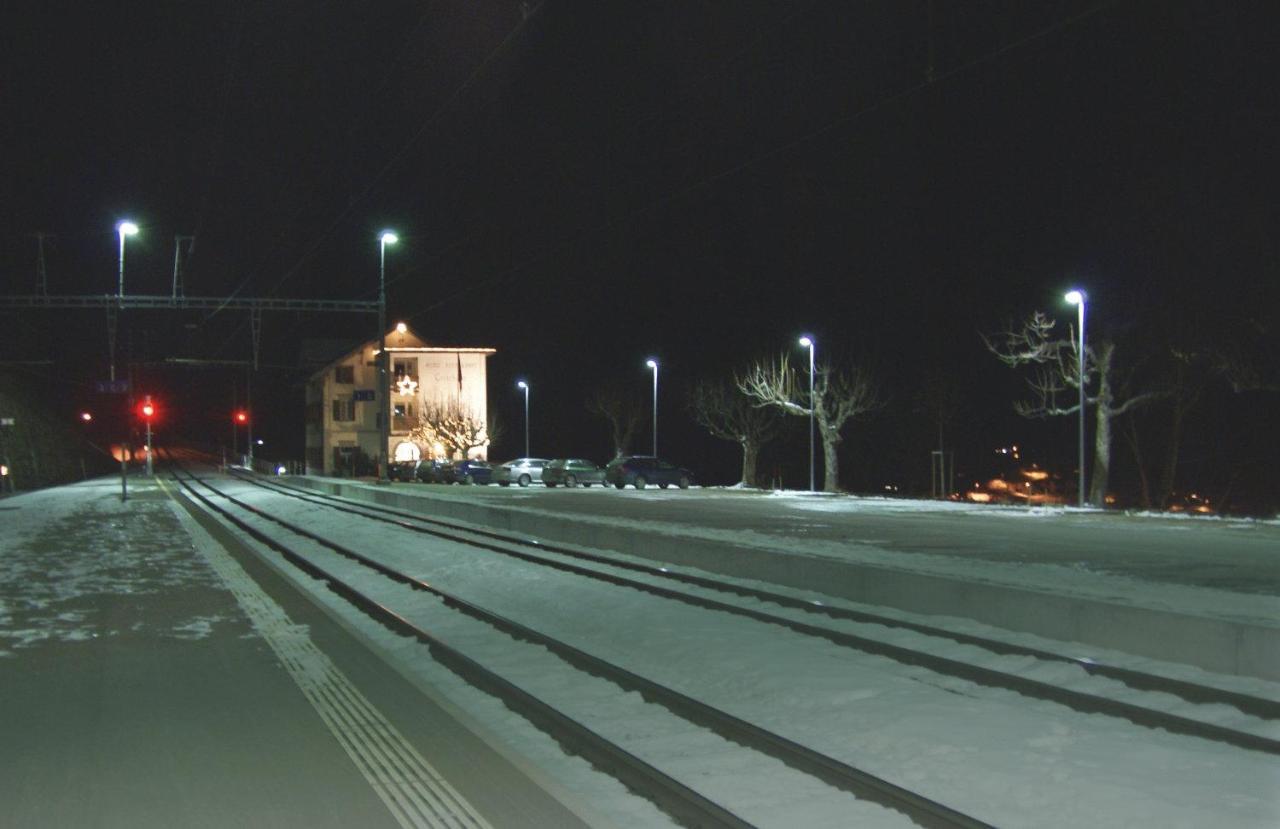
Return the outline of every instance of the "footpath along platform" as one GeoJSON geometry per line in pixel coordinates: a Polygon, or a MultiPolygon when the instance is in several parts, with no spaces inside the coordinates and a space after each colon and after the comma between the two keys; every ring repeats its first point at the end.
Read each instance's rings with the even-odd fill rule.
{"type": "Polygon", "coordinates": [[[578,826],[583,821],[447,712],[369,653],[359,642],[230,541],[209,535],[158,480],[131,479],[129,500],[121,503],[119,479],[103,479],[0,500],[0,818],[0,825],[30,827],[210,827],[578,826]]]}

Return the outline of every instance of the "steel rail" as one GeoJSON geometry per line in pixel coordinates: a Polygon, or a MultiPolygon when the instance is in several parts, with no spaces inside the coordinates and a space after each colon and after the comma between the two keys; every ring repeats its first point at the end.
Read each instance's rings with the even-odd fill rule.
{"type": "MultiPolygon", "coordinates": [[[[670,589],[478,541],[361,512],[362,508],[397,514],[397,518],[439,525],[447,523],[360,503],[356,508],[325,503],[331,508],[515,558],[701,607],[743,616],[825,639],[837,644],[943,674],[1061,704],[1078,711],[1118,717],[1144,727],[1160,729],[1272,754],[1280,754],[1280,740],[1130,703],[1080,691],[896,645],[670,589]]],[[[658,568],[614,562],[610,559],[537,542],[516,540],[488,531],[478,531],[453,525],[453,530],[626,569],[636,569],[654,576],[671,577],[710,589],[726,589],[721,583],[700,577],[675,576],[658,568]]],[[[728,591],[773,602],[775,594],[733,586],[728,591]]],[[[1140,690],[1174,692],[1160,684],[1160,676],[1140,674],[1146,686],[1140,690]]],[[[1202,693],[1198,704],[1226,702],[1225,695],[1213,696],[1214,689],[1195,685],[1202,693]]],[[[789,599],[788,605],[798,609],[818,611],[835,610],[826,606],[815,607],[790,597],[778,597],[789,599]]],[[[942,631],[939,636],[982,647],[987,640],[967,636],[961,640],[942,631]]],[[[879,618],[849,610],[855,621],[881,623],[879,618]]],[[[1036,656],[1037,651],[1010,645],[1008,649],[1015,654],[1036,656]]],[[[1265,700],[1246,696],[1254,708],[1272,704],[1265,700]]],[[[925,633],[933,629],[909,623],[899,626],[925,633]]],[[[244,476],[244,481],[270,489],[265,483],[244,476]]],[[[1054,661],[1077,664],[1076,660],[1058,656],[1054,661]]]]}
{"type": "Polygon", "coordinates": [[[200,484],[247,511],[374,570],[392,580],[435,595],[450,606],[507,632],[512,637],[537,642],[586,673],[604,678],[659,703],[673,713],[724,738],[761,753],[856,796],[900,812],[924,827],[990,827],[984,822],[803,745],[587,653],[568,644],[481,607],[284,520],[222,492],[207,482],[192,475],[200,484]]]}
{"type": "Polygon", "coordinates": [[[286,560],[307,574],[325,582],[329,588],[394,633],[414,637],[428,648],[433,658],[456,673],[472,686],[491,694],[550,735],[569,752],[585,759],[595,767],[616,778],[630,790],[643,796],[676,820],[688,826],[708,826],[754,829],[751,824],[479,663],[267,534],[257,529],[215,504],[184,479],[176,475],[175,480],[199,502],[257,541],[281,554],[286,560]]]}

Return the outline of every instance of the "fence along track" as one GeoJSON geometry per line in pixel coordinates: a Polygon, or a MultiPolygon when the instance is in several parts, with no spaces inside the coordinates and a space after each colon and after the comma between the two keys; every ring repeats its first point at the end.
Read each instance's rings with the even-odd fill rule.
{"type": "MultiPolygon", "coordinates": [[[[929,827],[984,827],[988,824],[738,718],[468,602],[242,502],[192,475],[194,480],[239,507],[374,570],[392,580],[435,595],[451,607],[494,626],[515,637],[535,641],[580,670],[605,679],[662,705],[674,714],[731,741],[765,755],[857,797],[903,813],[919,825],[929,827]]],[[[465,668],[482,671],[479,687],[497,695],[512,689],[535,703],[533,721],[557,725],[561,721],[545,716],[551,710],[557,718],[568,719],[419,628],[278,542],[227,513],[182,481],[197,498],[310,574],[327,581],[333,589],[395,631],[417,637],[433,649],[442,648],[449,657],[440,661],[454,668],[454,659],[465,668]]],[[[645,779],[666,778],[665,774],[610,743],[608,751],[596,751],[609,760],[616,752],[645,767],[645,779]]],[[[674,780],[673,783],[701,800],[706,799],[674,780]]],[[[607,762],[598,766],[613,774],[607,762]]],[[[637,791],[646,790],[622,780],[637,791]]],[[[596,758],[576,751],[596,763],[596,758]]]]}
{"type": "MultiPolygon", "coordinates": [[[[780,625],[845,646],[990,687],[997,687],[1060,704],[1078,711],[1118,717],[1145,727],[1158,728],[1272,754],[1280,754],[1280,740],[1093,694],[1078,691],[864,637],[604,573],[456,535],[461,533],[649,575],[766,601],[835,618],[897,627],[984,648],[1003,655],[1020,655],[1075,665],[1097,675],[1125,682],[1138,690],[1170,693],[1197,704],[1233,704],[1248,715],[1280,719],[1280,704],[1269,700],[1129,670],[1108,667],[1039,650],[862,612],[805,602],[796,598],[630,562],[617,562],[608,557],[483,530],[478,530],[377,505],[350,506],[350,500],[306,491],[335,509],[490,551],[691,604],[780,625]],[[368,510],[447,529],[431,529],[369,515],[368,510]]],[[[265,483],[247,476],[237,476],[246,482],[308,501],[292,487],[265,483]]]]}

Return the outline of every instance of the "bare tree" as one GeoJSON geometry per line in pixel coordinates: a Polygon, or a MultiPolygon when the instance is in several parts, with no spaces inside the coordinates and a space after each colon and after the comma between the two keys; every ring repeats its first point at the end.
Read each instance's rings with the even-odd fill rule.
{"type": "Polygon", "coordinates": [[[692,417],[715,437],[736,442],[742,447],[743,457],[741,483],[747,486],[759,486],[758,461],[760,448],[776,435],[781,421],[774,409],[759,406],[736,388],[723,382],[700,382],[689,392],[688,407],[692,417]]]}
{"type": "MultiPolygon", "coordinates": [[[[1015,410],[1024,417],[1038,418],[1079,414],[1079,391],[1081,382],[1078,343],[1072,327],[1068,327],[1066,338],[1055,335],[1056,322],[1037,310],[1020,328],[1011,327],[993,338],[982,336],[988,349],[1005,364],[1013,368],[1030,367],[1033,375],[1027,379],[1031,398],[1015,402],[1015,410]]],[[[1100,339],[1085,348],[1084,380],[1086,391],[1085,404],[1095,406],[1095,434],[1093,468],[1089,486],[1088,503],[1102,506],[1107,491],[1111,461],[1113,424],[1116,418],[1161,396],[1158,392],[1124,393],[1122,380],[1115,364],[1116,346],[1110,339],[1100,339]],[[1087,393],[1092,380],[1095,392],[1087,393]]]]}
{"type": "Polygon", "coordinates": [[[634,396],[623,392],[619,387],[610,385],[598,389],[586,400],[586,407],[589,412],[607,420],[610,425],[615,457],[628,454],[636,432],[640,425],[644,408],[640,401],[634,396]]]}
{"type": "Polygon", "coordinates": [[[788,355],[783,353],[776,362],[763,360],[754,364],[744,373],[735,378],[736,387],[760,406],[774,407],[789,415],[809,417],[812,411],[823,446],[824,464],[824,492],[838,492],[838,447],[842,440],[841,430],[851,418],[879,409],[883,404],[870,373],[859,366],[836,372],[829,363],[816,366],[813,397],[810,401],[808,383],[791,368],[788,355]]]}
{"type": "Polygon", "coordinates": [[[496,422],[487,423],[475,412],[455,397],[424,402],[419,411],[418,424],[410,431],[410,439],[420,444],[431,445],[438,443],[443,445],[450,457],[467,458],[471,449],[489,445],[500,431],[496,422]]]}

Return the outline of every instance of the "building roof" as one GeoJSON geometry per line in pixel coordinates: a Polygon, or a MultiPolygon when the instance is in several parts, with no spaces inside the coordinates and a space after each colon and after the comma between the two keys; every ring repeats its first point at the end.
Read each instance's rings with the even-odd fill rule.
{"type": "MultiPolygon", "coordinates": [[[[430,346],[415,332],[407,327],[405,333],[400,333],[397,326],[386,333],[386,349],[388,353],[476,353],[488,355],[496,353],[496,349],[489,347],[451,346],[430,346]]],[[[327,351],[328,362],[302,362],[305,368],[314,367],[311,377],[326,373],[330,369],[366,348],[372,348],[377,354],[377,343],[374,339],[356,343],[348,343],[344,351],[334,356],[335,351],[331,350],[327,351]]],[[[333,348],[336,341],[330,340],[312,340],[310,346],[304,341],[304,353],[308,356],[320,354],[322,348],[333,348]]]]}

